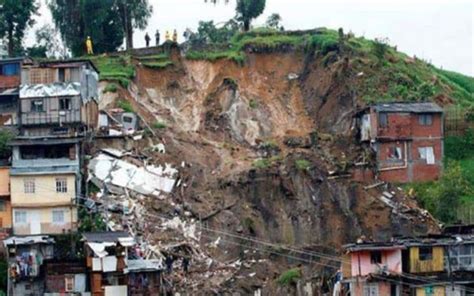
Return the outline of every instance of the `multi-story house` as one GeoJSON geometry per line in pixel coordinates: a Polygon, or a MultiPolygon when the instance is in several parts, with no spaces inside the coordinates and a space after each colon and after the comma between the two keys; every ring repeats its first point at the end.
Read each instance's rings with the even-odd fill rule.
{"type": "Polygon", "coordinates": [[[8,236],[10,232],[12,225],[12,218],[10,198],[10,179],[9,172],[10,168],[9,165],[0,162],[0,239],[8,236]]]}
{"type": "Polygon", "coordinates": [[[74,60],[61,62],[35,63],[23,63],[19,96],[19,135],[10,143],[12,147],[12,166],[10,171],[11,197],[13,216],[13,234],[53,234],[74,230],[77,225],[76,199],[81,193],[81,141],[88,132],[97,126],[98,116],[98,93],[97,88],[98,72],[90,61],[74,60]]]}
{"type": "Polygon", "coordinates": [[[462,296],[474,294],[474,267],[472,263],[474,259],[474,225],[457,228],[452,227],[445,229],[444,234],[412,238],[402,238],[394,239],[389,242],[363,242],[355,244],[349,244],[344,247],[347,252],[351,268],[345,275],[344,283],[348,286],[351,295],[359,296],[386,295],[396,296],[401,295],[408,295],[423,296],[428,295],[451,296],[462,296]]]}
{"type": "Polygon", "coordinates": [[[442,170],[443,146],[443,111],[437,104],[430,102],[421,103],[383,103],[371,106],[361,111],[358,116],[360,135],[360,141],[369,143],[376,155],[377,171],[379,179],[390,182],[406,182],[435,180],[439,177],[442,170]]]}

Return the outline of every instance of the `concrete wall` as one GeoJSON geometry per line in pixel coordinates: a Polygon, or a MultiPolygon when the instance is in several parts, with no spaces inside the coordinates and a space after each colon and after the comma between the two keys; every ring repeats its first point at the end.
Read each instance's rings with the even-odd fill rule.
{"type": "Polygon", "coordinates": [[[376,273],[381,268],[378,266],[382,266],[386,265],[388,268],[388,270],[397,273],[402,273],[402,254],[400,249],[392,250],[382,251],[382,264],[371,264],[371,251],[360,251],[351,253],[351,266],[352,276],[359,276],[359,257],[360,259],[360,275],[363,276],[367,275],[371,273],[376,273]]]}
{"type": "Polygon", "coordinates": [[[13,207],[42,207],[64,205],[71,204],[76,195],[76,178],[74,174],[58,174],[54,175],[40,175],[18,176],[11,176],[11,201],[13,207]],[[56,178],[65,178],[67,181],[67,192],[56,192],[56,178]],[[34,180],[35,186],[35,193],[25,193],[24,182],[28,179],[34,180]]]}
{"type": "Polygon", "coordinates": [[[12,226],[12,213],[11,204],[9,198],[0,198],[4,203],[4,208],[1,212],[0,210],[0,228],[11,228],[12,226]]]}
{"type": "Polygon", "coordinates": [[[77,209],[74,207],[46,207],[42,208],[13,208],[13,231],[14,235],[48,234],[59,234],[64,232],[64,231],[77,229],[77,209]],[[53,211],[60,210],[64,212],[64,223],[53,223],[53,211]],[[17,223],[15,219],[18,212],[26,212],[27,218],[27,223],[17,223]]]}

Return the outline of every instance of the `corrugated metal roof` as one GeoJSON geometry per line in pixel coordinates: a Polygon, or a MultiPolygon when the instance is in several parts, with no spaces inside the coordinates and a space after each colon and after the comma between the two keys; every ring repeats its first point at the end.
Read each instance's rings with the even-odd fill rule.
{"type": "Polygon", "coordinates": [[[398,112],[419,113],[442,113],[443,109],[434,102],[427,102],[405,103],[396,102],[394,103],[383,103],[374,105],[373,108],[378,112],[398,112]]]}
{"type": "Polygon", "coordinates": [[[131,237],[127,232],[119,231],[115,232],[93,232],[83,233],[83,239],[88,242],[119,242],[119,238],[126,238],[131,237]]]}
{"type": "Polygon", "coordinates": [[[54,239],[48,236],[43,236],[39,235],[37,236],[14,236],[4,240],[3,242],[5,246],[12,245],[28,245],[41,243],[52,244],[54,243],[54,239]]]}

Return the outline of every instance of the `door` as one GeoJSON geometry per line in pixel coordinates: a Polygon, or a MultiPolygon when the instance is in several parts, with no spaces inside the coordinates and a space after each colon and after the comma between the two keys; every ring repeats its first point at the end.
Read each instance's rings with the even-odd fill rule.
{"type": "Polygon", "coordinates": [[[28,213],[30,226],[30,232],[32,235],[37,234],[41,234],[41,222],[40,215],[39,211],[32,211],[28,213]]]}

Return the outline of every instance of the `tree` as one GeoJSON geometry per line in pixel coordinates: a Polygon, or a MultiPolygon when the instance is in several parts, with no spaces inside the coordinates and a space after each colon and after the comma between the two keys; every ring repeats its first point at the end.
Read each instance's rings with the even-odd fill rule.
{"type": "Polygon", "coordinates": [[[27,49],[28,56],[33,57],[45,57],[59,59],[63,59],[68,57],[69,53],[59,35],[59,32],[48,23],[40,28],[35,32],[36,40],[36,45],[27,49]]]}
{"type": "Polygon", "coordinates": [[[37,12],[38,6],[35,0],[0,0],[0,38],[7,38],[7,49],[9,57],[22,52],[22,43],[25,31],[29,27],[33,26],[35,22],[33,17],[37,12]]]}
{"type": "Polygon", "coordinates": [[[236,9],[237,15],[237,19],[243,23],[244,31],[249,31],[252,19],[256,18],[262,14],[264,10],[266,1],[264,0],[237,0],[237,5],[236,9]]]}
{"type": "Polygon", "coordinates": [[[280,24],[280,23],[282,20],[281,16],[277,13],[273,13],[267,18],[266,25],[268,27],[277,30],[281,30],[279,29],[283,28],[280,24]]]}
{"type": "Polygon", "coordinates": [[[153,10],[152,6],[148,4],[148,0],[116,0],[115,5],[117,8],[118,14],[120,18],[122,28],[125,35],[126,43],[126,49],[129,50],[133,48],[133,30],[138,29],[145,30],[148,24],[148,20],[151,16],[153,10]]]}
{"type": "Polygon", "coordinates": [[[74,56],[79,56],[85,53],[85,41],[88,35],[92,39],[95,53],[100,53],[116,51],[122,44],[124,36],[120,18],[115,3],[117,0],[50,0],[49,7],[52,13],[54,22],[59,31],[64,42],[74,56]]]}
{"type": "MultiPolygon", "coordinates": [[[[259,16],[264,12],[266,0],[237,0],[237,4],[236,9],[237,17],[236,15],[237,20],[243,23],[244,31],[248,31],[250,28],[251,21],[259,16]]],[[[205,2],[209,2],[215,4],[219,3],[219,0],[205,0],[205,2]]],[[[224,0],[225,5],[230,2],[228,0],[224,0]]]]}

